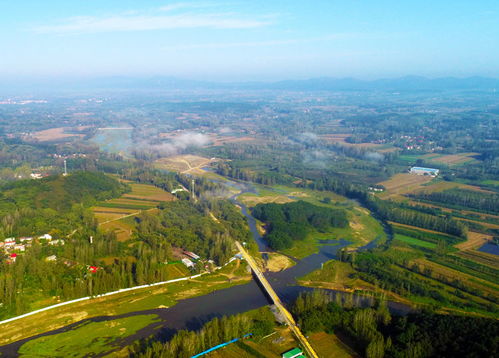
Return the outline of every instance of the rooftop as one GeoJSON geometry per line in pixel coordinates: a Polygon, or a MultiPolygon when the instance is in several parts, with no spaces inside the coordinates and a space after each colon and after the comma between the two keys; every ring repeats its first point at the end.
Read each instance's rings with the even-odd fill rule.
{"type": "Polygon", "coordinates": [[[412,167],[411,170],[417,170],[433,172],[438,172],[439,170],[440,169],[433,168],[417,167],[412,167]]]}

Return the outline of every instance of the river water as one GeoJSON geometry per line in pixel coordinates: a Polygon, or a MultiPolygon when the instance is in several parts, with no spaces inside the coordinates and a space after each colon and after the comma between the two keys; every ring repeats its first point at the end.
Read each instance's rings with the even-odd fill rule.
{"type": "MultiPolygon", "coordinates": [[[[214,318],[240,313],[259,308],[272,303],[256,282],[253,279],[250,283],[216,291],[206,295],[182,300],[170,308],[161,308],[134,312],[113,316],[103,316],[91,318],[84,321],[103,322],[137,315],[152,314],[157,314],[160,320],[140,330],[134,334],[118,342],[119,346],[127,345],[134,341],[154,335],[160,340],[168,340],[177,330],[184,329],[195,330],[201,328],[205,323],[214,318]]],[[[338,251],[350,243],[344,240],[329,240],[320,247],[319,252],[297,261],[296,265],[280,272],[270,273],[265,273],[266,277],[284,303],[289,304],[294,301],[300,292],[309,291],[310,288],[297,285],[296,278],[320,268],[323,263],[335,258],[338,251]]],[[[16,356],[18,350],[22,345],[30,340],[71,330],[83,322],[81,321],[71,325],[6,345],[0,348],[2,356],[16,356]]],[[[261,252],[266,252],[270,250],[256,228],[256,222],[245,205],[237,201],[235,196],[230,199],[242,208],[242,212],[246,217],[254,239],[257,243],[261,252]]],[[[410,311],[409,306],[389,301],[388,305],[392,312],[398,314],[404,314],[410,311]]],[[[232,183],[228,185],[236,185],[244,192],[254,192],[254,188],[245,184],[232,183]]],[[[367,304],[370,299],[357,296],[356,304],[362,305],[367,304]]],[[[372,247],[370,242],[364,249],[372,247]]],[[[333,293],[343,295],[342,291],[333,293]]]]}

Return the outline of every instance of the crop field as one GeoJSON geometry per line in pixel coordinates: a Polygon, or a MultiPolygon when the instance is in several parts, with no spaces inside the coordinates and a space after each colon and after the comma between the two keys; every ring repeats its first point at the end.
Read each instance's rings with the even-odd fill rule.
{"type": "Polygon", "coordinates": [[[475,250],[464,250],[454,254],[457,256],[477,262],[484,265],[499,269],[499,260],[498,260],[496,255],[486,253],[477,251],[475,250]]]}
{"type": "Polygon", "coordinates": [[[476,249],[480,247],[484,244],[492,240],[492,236],[490,235],[475,232],[471,231],[468,231],[467,237],[468,237],[466,241],[455,245],[456,248],[462,251],[467,250],[476,249]]]}
{"type": "Polygon", "coordinates": [[[436,247],[436,244],[426,241],[404,235],[399,234],[395,234],[393,239],[404,242],[410,245],[420,246],[420,247],[432,249],[436,247]]]}
{"type": "Polygon", "coordinates": [[[132,191],[129,193],[123,195],[123,198],[138,199],[153,201],[172,201],[176,198],[173,195],[157,187],[151,185],[134,183],[129,185],[131,185],[132,191]]]}
{"type": "Polygon", "coordinates": [[[422,258],[411,261],[416,264],[420,267],[420,271],[424,271],[424,268],[428,268],[432,270],[432,275],[436,277],[443,277],[447,278],[449,282],[451,282],[457,279],[464,282],[471,287],[477,290],[480,290],[489,294],[493,296],[497,294],[499,287],[491,282],[482,279],[468,274],[458,270],[450,268],[434,262],[422,258]]]}
{"type": "Polygon", "coordinates": [[[394,196],[401,195],[412,192],[420,188],[425,184],[429,183],[434,179],[430,176],[417,175],[408,173],[398,173],[388,180],[378,183],[378,185],[382,185],[385,187],[386,191],[379,194],[378,195],[383,198],[388,198],[394,196]]]}
{"type": "Polygon", "coordinates": [[[200,169],[205,166],[206,166],[215,161],[215,159],[211,159],[199,156],[193,155],[178,155],[169,157],[161,158],[154,162],[157,168],[176,172],[187,173],[195,169],[200,169]]]}
{"type": "Polygon", "coordinates": [[[445,190],[457,188],[474,191],[493,193],[491,191],[485,190],[477,186],[473,185],[464,184],[456,182],[445,181],[439,180],[434,181],[436,182],[422,186],[416,190],[414,190],[414,193],[423,192],[441,192],[445,190]]]}
{"type": "MultiPolygon", "coordinates": [[[[131,187],[131,192],[125,194],[119,198],[109,200],[101,203],[97,206],[93,207],[94,214],[100,224],[115,220],[132,215],[140,213],[143,210],[149,210],[157,206],[160,201],[171,201],[175,199],[173,195],[159,188],[152,185],[132,183],[128,183],[131,187]]],[[[123,229],[123,225],[118,223],[114,225],[109,225],[109,228],[121,230],[123,229]]]]}
{"type": "Polygon", "coordinates": [[[433,163],[437,165],[440,164],[444,164],[450,166],[457,166],[472,162],[477,161],[474,157],[480,153],[476,153],[469,152],[467,153],[449,154],[445,154],[431,153],[420,155],[402,155],[398,158],[409,163],[413,164],[416,160],[421,159],[430,164],[433,163]]]}
{"type": "Polygon", "coordinates": [[[416,231],[427,232],[432,234],[441,235],[446,235],[444,233],[428,229],[426,229],[414,226],[388,221],[389,224],[395,226],[397,226],[409,229],[416,231]]]}
{"type": "Polygon", "coordinates": [[[432,162],[444,164],[450,166],[456,166],[471,162],[476,160],[474,157],[480,153],[475,153],[469,152],[471,153],[464,153],[444,155],[432,153],[421,156],[420,158],[426,161],[430,161],[432,162]]]}

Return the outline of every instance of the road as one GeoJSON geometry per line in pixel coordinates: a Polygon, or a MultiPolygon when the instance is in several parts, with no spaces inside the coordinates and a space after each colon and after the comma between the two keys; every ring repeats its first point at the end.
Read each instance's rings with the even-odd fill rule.
{"type": "Polygon", "coordinates": [[[286,321],[286,322],[296,337],[300,342],[306,353],[308,357],[315,358],[319,358],[318,356],[306,338],[301,332],[294,319],[288,310],[284,306],[276,293],[270,284],[259,269],[255,261],[248,253],[242,245],[236,240],[236,245],[238,249],[250,266],[252,270],[268,294],[271,298],[275,305],[282,314],[286,321]]]}

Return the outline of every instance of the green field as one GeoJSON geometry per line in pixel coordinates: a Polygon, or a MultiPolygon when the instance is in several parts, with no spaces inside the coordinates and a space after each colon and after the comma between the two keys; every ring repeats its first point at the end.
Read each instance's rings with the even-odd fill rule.
{"type": "Polygon", "coordinates": [[[87,321],[76,328],[66,332],[34,339],[22,345],[19,351],[20,357],[85,357],[105,354],[120,347],[116,344],[122,339],[135,333],[139,330],[157,321],[159,316],[152,314],[150,315],[142,315],[100,322],[93,322],[87,321]]]}
{"type": "Polygon", "coordinates": [[[400,241],[404,242],[410,245],[413,245],[422,247],[432,249],[436,248],[436,244],[418,239],[404,235],[396,233],[394,236],[394,239],[400,241]]]}

